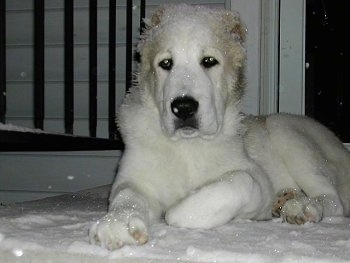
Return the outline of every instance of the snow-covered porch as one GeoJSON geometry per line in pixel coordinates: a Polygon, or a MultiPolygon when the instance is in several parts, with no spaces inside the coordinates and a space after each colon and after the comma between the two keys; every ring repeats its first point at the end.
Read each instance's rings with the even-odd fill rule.
{"type": "Polygon", "coordinates": [[[107,198],[110,185],[73,194],[68,194],[39,200],[8,205],[0,207],[0,262],[33,262],[37,263],[76,262],[200,262],[252,262],[256,263],[263,262],[302,262],[306,263],[333,262],[350,262],[350,218],[327,218],[320,223],[300,226],[283,223],[278,219],[258,222],[252,221],[246,221],[232,222],[216,229],[208,230],[194,230],[175,228],[162,223],[157,224],[151,227],[151,239],[145,246],[127,246],[115,251],[109,251],[101,247],[90,245],[88,239],[88,229],[91,223],[105,214],[107,207],[107,198]]]}

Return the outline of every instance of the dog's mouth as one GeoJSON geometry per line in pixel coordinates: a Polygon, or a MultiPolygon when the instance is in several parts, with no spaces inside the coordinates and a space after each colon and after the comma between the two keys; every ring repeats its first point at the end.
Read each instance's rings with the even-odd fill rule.
{"type": "Polygon", "coordinates": [[[176,119],[174,124],[175,130],[182,129],[191,129],[198,130],[198,121],[196,117],[194,116],[192,117],[184,120],[180,119],[176,119]]]}
{"type": "Polygon", "coordinates": [[[189,127],[186,127],[176,130],[176,134],[181,137],[184,138],[193,138],[198,136],[199,134],[198,129],[194,129],[189,127]]]}
{"type": "Polygon", "coordinates": [[[198,121],[196,117],[194,116],[192,117],[184,120],[180,119],[176,119],[174,122],[174,126],[176,133],[182,137],[186,138],[190,138],[195,137],[198,135],[199,129],[198,121]]]}

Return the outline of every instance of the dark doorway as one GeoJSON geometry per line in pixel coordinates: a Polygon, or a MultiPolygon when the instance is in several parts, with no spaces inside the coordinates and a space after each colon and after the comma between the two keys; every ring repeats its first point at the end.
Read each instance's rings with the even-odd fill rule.
{"type": "Polygon", "coordinates": [[[337,136],[344,142],[350,142],[350,88],[349,81],[350,77],[349,64],[349,47],[348,36],[350,21],[350,16],[347,11],[346,1],[322,0],[306,0],[306,82],[305,107],[306,115],[313,117],[334,131],[337,136]]]}

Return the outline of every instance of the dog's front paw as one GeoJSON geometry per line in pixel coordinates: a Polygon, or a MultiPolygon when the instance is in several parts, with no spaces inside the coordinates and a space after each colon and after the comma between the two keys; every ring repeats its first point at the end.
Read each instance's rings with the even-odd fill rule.
{"type": "Polygon", "coordinates": [[[101,219],[94,223],[91,227],[89,231],[89,236],[91,244],[96,244],[106,248],[112,250],[119,248],[127,244],[140,245],[144,244],[148,241],[149,237],[146,224],[139,217],[131,216],[122,216],[115,211],[109,213],[101,219]]]}
{"type": "Polygon", "coordinates": [[[302,198],[297,198],[291,199],[285,202],[284,206],[282,207],[281,214],[283,220],[287,222],[292,224],[296,224],[300,225],[309,222],[319,222],[322,218],[322,206],[315,200],[304,197],[302,198]]]}

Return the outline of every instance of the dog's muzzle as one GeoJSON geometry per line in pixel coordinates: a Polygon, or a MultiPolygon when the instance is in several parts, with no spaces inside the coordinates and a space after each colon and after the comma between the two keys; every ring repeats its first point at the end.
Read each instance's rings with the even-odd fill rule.
{"type": "Polygon", "coordinates": [[[190,135],[196,130],[198,130],[198,120],[196,116],[198,109],[199,104],[197,100],[196,101],[193,97],[187,96],[182,96],[174,99],[171,103],[171,110],[172,112],[176,117],[175,121],[174,119],[175,130],[177,130],[181,129],[184,134],[190,135]]]}

